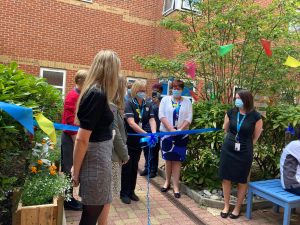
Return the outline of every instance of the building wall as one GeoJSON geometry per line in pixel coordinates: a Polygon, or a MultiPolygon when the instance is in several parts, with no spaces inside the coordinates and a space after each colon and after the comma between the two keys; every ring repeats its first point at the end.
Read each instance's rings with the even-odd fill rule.
{"type": "MultiPolygon", "coordinates": [[[[77,0],[0,0],[1,17],[6,19],[1,20],[0,33],[0,62],[7,63],[13,60],[18,62],[21,68],[32,74],[39,75],[40,67],[63,69],[67,71],[66,93],[74,86],[73,77],[76,71],[81,68],[88,68],[96,53],[102,49],[111,49],[117,52],[121,59],[123,74],[127,76],[145,78],[149,80],[148,88],[156,81],[154,75],[142,69],[138,63],[132,57],[136,55],[143,55],[159,54],[165,57],[171,58],[185,49],[180,43],[173,41],[179,36],[174,32],[168,31],[158,26],[158,21],[162,18],[163,0],[93,0],[93,4],[77,0]]],[[[259,1],[266,5],[272,0],[259,1]]]]}

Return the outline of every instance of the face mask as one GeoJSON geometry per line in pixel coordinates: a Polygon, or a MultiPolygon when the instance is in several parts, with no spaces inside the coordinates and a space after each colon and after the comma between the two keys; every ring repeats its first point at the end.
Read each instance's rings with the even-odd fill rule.
{"type": "Polygon", "coordinates": [[[152,97],[155,98],[160,98],[161,97],[161,93],[157,92],[158,91],[153,91],[152,93],[152,97]]]}
{"type": "Polygon", "coordinates": [[[173,89],[172,91],[173,97],[177,98],[181,97],[182,91],[183,90],[177,90],[173,89]]]}
{"type": "Polygon", "coordinates": [[[137,92],[137,98],[141,99],[145,99],[146,95],[145,92],[137,92]]]}
{"type": "Polygon", "coordinates": [[[131,89],[127,89],[127,94],[131,95],[129,94],[131,94],[131,89]]]}
{"type": "Polygon", "coordinates": [[[244,105],[242,100],[240,99],[236,99],[235,102],[235,106],[239,108],[242,108],[243,106],[244,105]]]}

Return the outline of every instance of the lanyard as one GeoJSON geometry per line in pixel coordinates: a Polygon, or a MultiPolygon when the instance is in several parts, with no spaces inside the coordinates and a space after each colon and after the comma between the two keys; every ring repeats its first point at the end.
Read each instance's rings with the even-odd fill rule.
{"type": "Polygon", "coordinates": [[[136,99],[133,99],[133,101],[136,106],[136,112],[138,113],[140,121],[142,119],[144,110],[144,104],[145,104],[143,99],[143,101],[141,106],[139,105],[136,99]]]}
{"type": "Polygon", "coordinates": [[[238,138],[238,134],[241,128],[242,124],[243,123],[245,118],[246,118],[246,116],[245,114],[240,122],[240,112],[238,112],[237,117],[237,136],[238,138]]]}
{"type": "Polygon", "coordinates": [[[174,109],[173,114],[173,126],[175,126],[176,128],[178,121],[179,117],[179,113],[181,106],[180,101],[176,103],[172,100],[170,101],[172,101],[172,105],[174,109]]]}

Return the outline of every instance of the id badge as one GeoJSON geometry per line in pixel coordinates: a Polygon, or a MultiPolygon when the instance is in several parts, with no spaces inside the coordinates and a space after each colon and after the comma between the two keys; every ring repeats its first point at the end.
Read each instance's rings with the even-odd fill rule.
{"type": "Polygon", "coordinates": [[[177,129],[178,125],[178,120],[175,120],[175,126],[177,129]]]}
{"type": "Polygon", "coordinates": [[[235,149],[233,150],[237,151],[240,151],[240,143],[235,143],[235,149]]]}

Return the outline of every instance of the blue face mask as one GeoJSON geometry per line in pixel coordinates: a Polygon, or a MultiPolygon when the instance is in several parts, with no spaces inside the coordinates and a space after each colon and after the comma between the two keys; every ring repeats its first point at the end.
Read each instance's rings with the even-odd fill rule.
{"type": "Polygon", "coordinates": [[[131,95],[131,89],[127,89],[127,94],[131,95]]]}
{"type": "Polygon", "coordinates": [[[173,89],[172,92],[174,98],[178,98],[181,97],[182,91],[183,90],[177,90],[173,89]]]}
{"type": "Polygon", "coordinates": [[[242,108],[244,105],[242,100],[240,99],[236,99],[235,102],[235,106],[239,108],[242,108]]]}
{"type": "Polygon", "coordinates": [[[136,96],[137,94],[137,98],[141,99],[145,99],[146,95],[146,93],[144,92],[137,92],[136,96]]]}

